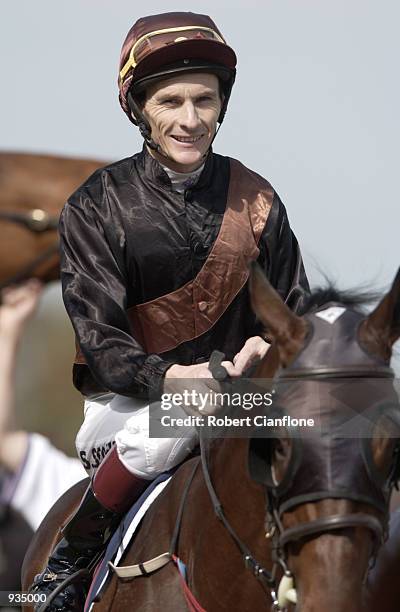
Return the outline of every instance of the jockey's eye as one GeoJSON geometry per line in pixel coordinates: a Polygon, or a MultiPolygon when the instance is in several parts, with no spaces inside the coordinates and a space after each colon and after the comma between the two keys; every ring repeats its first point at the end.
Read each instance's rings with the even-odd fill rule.
{"type": "Polygon", "coordinates": [[[196,100],[197,103],[206,103],[212,101],[214,98],[210,95],[203,95],[199,97],[196,100]]]}
{"type": "Polygon", "coordinates": [[[180,105],[182,101],[177,97],[169,97],[161,100],[160,103],[161,105],[169,107],[175,107],[180,105]]]}

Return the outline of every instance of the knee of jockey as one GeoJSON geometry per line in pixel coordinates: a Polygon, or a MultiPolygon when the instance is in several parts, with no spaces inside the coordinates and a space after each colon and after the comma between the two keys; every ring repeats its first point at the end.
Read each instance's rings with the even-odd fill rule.
{"type": "Polygon", "coordinates": [[[124,429],[116,438],[116,444],[103,460],[94,477],[92,485],[94,494],[100,503],[107,509],[120,513],[128,510],[146,488],[151,480],[163,472],[179,464],[192,450],[196,442],[196,438],[164,439],[153,439],[145,437],[134,437],[124,429]]]}
{"type": "Polygon", "coordinates": [[[95,474],[92,481],[92,487],[94,495],[101,505],[107,509],[117,513],[121,513],[126,512],[146,488],[149,484],[149,480],[144,479],[128,470],[120,460],[116,446],[114,446],[105,457],[95,474]]]}
{"type": "Polygon", "coordinates": [[[148,414],[136,415],[127,420],[124,428],[116,434],[115,441],[120,460],[127,469],[138,476],[145,479],[153,479],[163,472],[175,467],[187,457],[193,449],[197,441],[197,433],[193,430],[191,437],[161,438],[150,438],[149,433],[149,418],[148,414]]]}

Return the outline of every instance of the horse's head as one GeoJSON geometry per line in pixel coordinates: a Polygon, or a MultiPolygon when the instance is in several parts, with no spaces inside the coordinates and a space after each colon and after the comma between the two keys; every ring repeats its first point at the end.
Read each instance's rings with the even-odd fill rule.
{"type": "Polygon", "coordinates": [[[253,477],[266,486],[268,493],[268,527],[277,551],[277,560],[294,574],[301,610],[338,612],[363,610],[363,584],[369,566],[387,532],[388,508],[392,488],[399,475],[400,406],[393,384],[394,375],[389,365],[393,343],[400,337],[400,269],[391,289],[369,316],[362,314],[354,305],[355,301],[331,292],[327,304],[320,301],[321,293],[311,296],[302,318],[291,312],[257,268],[252,271],[250,289],[253,307],[272,340],[272,347],[256,376],[269,378],[275,371],[273,416],[281,419],[269,438],[253,438],[250,447],[250,470],[253,477]],[[314,426],[308,429],[293,426],[293,419],[313,419],[314,426]]]}

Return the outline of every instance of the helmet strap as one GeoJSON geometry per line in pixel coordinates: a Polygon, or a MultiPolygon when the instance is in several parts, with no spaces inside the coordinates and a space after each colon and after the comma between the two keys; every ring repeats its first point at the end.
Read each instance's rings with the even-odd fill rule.
{"type": "Polygon", "coordinates": [[[133,121],[138,127],[141,135],[144,139],[146,143],[151,149],[156,151],[161,154],[163,154],[159,145],[152,140],[151,135],[151,127],[134,98],[131,92],[128,91],[127,98],[133,121]]]}

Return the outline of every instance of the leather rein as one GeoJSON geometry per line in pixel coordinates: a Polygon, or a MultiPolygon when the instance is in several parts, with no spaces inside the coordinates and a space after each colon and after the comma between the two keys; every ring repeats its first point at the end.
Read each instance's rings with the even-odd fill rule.
{"type": "MultiPolygon", "coordinates": [[[[58,217],[51,217],[48,212],[41,209],[33,209],[25,213],[19,212],[14,212],[0,211],[0,220],[21,225],[25,228],[34,233],[39,234],[50,231],[56,231],[58,227],[58,217]]],[[[34,274],[36,268],[49,260],[58,253],[58,240],[55,243],[35,258],[21,270],[1,283],[0,284],[0,290],[1,290],[11,285],[19,283],[27,279],[34,274]]]]}

